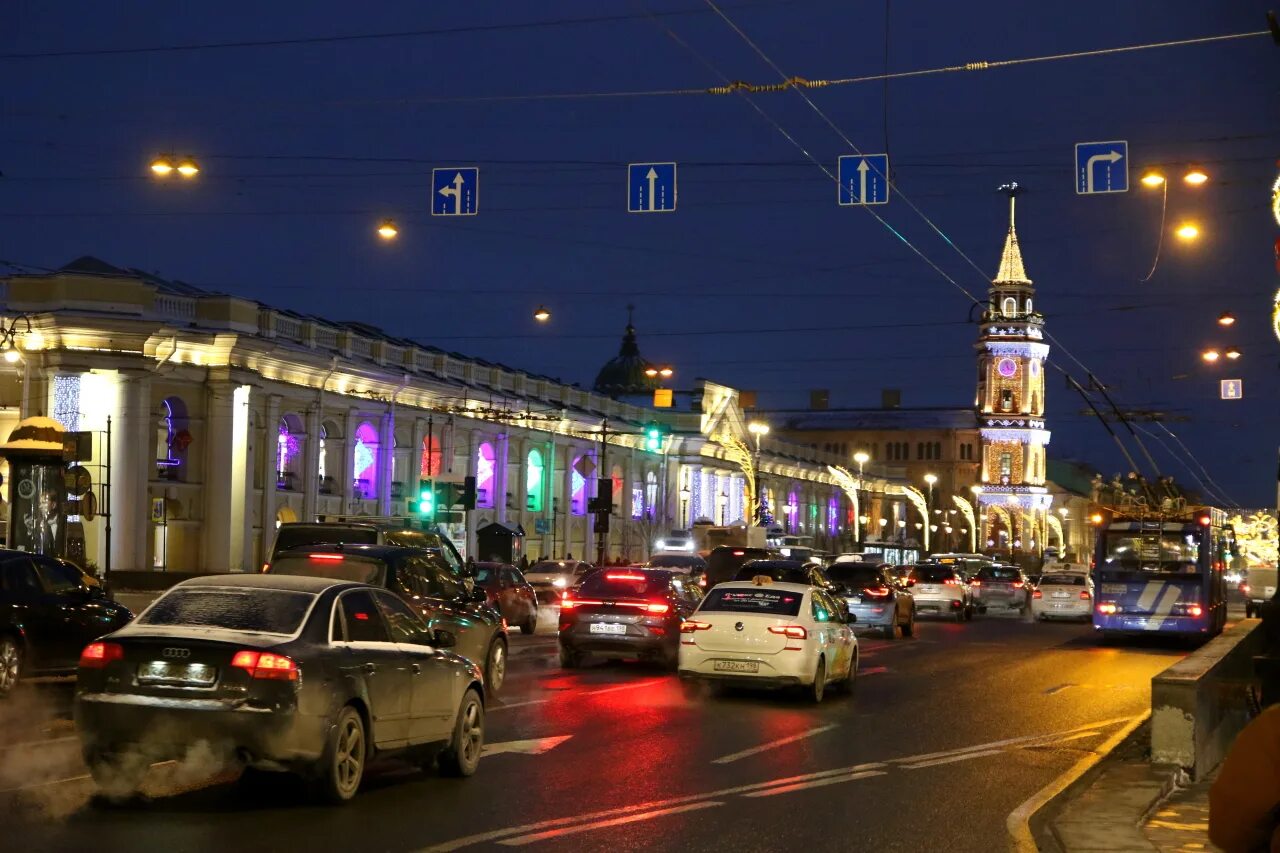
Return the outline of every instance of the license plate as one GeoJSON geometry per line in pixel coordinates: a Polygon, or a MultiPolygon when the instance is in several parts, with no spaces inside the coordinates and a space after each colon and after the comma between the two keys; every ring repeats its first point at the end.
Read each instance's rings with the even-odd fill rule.
{"type": "Polygon", "coordinates": [[[1067,592],[1054,592],[1051,597],[1058,598],[1069,598],[1070,594],[1067,592]]]}
{"type": "Polygon", "coordinates": [[[923,585],[919,587],[919,591],[923,593],[935,593],[939,591],[939,587],[932,585],[923,585]]]}
{"type": "Polygon", "coordinates": [[[1125,584],[1114,584],[1104,583],[1102,586],[1102,592],[1109,594],[1123,594],[1128,590],[1125,584]]]}
{"type": "Polygon", "coordinates": [[[1068,607],[1069,605],[1065,603],[1055,603],[1051,606],[1056,609],[1062,609],[1068,607]]]}
{"type": "Polygon", "coordinates": [[[713,667],[714,671],[748,673],[758,673],[759,669],[759,662],[755,661],[739,661],[719,660],[714,662],[713,667]]]}
{"type": "Polygon", "coordinates": [[[625,624],[595,622],[590,624],[589,633],[601,634],[620,635],[626,634],[627,628],[625,624]]]}
{"type": "Polygon", "coordinates": [[[138,675],[139,681],[145,683],[211,685],[216,681],[216,668],[208,665],[196,663],[187,663],[181,664],[162,661],[140,664],[138,675]]]}

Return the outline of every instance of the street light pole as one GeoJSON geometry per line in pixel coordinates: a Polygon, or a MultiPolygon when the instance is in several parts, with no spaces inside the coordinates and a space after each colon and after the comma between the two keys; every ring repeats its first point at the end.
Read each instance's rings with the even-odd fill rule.
{"type": "MultiPolygon", "coordinates": [[[[933,517],[933,488],[937,481],[937,476],[931,473],[925,473],[924,480],[928,489],[926,504],[927,509],[925,521],[925,525],[932,525],[933,517]]],[[[928,551],[932,554],[932,547],[928,551]]],[[[932,538],[930,538],[930,543],[932,546],[932,538]]],[[[931,526],[930,532],[934,532],[931,526]]]]}
{"type": "Polygon", "coordinates": [[[855,516],[856,534],[856,540],[860,551],[865,541],[865,530],[862,520],[865,513],[863,503],[865,494],[864,483],[864,466],[870,457],[865,451],[859,451],[854,454],[854,460],[858,466],[858,480],[857,489],[858,505],[855,516]]]}
{"type": "Polygon", "coordinates": [[[761,450],[761,438],[769,433],[770,429],[769,425],[760,421],[753,421],[748,424],[748,430],[754,437],[754,454],[752,460],[753,475],[752,520],[748,527],[760,522],[763,517],[762,507],[760,498],[762,491],[759,461],[761,450]]]}

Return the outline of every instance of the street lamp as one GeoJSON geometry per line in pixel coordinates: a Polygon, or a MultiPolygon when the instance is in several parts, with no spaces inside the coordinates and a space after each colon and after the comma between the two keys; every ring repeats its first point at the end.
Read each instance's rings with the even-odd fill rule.
{"type": "Polygon", "coordinates": [[[551,317],[551,313],[544,305],[539,305],[533,314],[533,318],[540,323],[546,323],[551,317]]]}
{"type": "Polygon", "coordinates": [[[1197,167],[1191,167],[1188,172],[1184,175],[1184,182],[1193,186],[1199,186],[1207,182],[1208,176],[1203,170],[1197,167]]]}
{"type": "Polygon", "coordinates": [[[1226,327],[1233,325],[1236,321],[1234,315],[1229,312],[1225,312],[1219,316],[1217,321],[1219,325],[1226,327]]]}
{"type": "Polygon", "coordinates": [[[376,230],[376,232],[381,239],[385,241],[389,241],[395,239],[398,235],[398,228],[393,219],[384,219],[376,230]]]}
{"type": "Polygon", "coordinates": [[[1149,188],[1155,188],[1165,184],[1166,180],[1163,174],[1155,170],[1149,170],[1143,174],[1140,180],[1143,185],[1149,188]]]}
{"type": "Polygon", "coordinates": [[[1186,222],[1179,226],[1174,232],[1177,237],[1185,242],[1189,242],[1197,239],[1200,235],[1200,228],[1196,223],[1190,222],[1186,222]]]}
{"type": "Polygon", "coordinates": [[[748,431],[755,439],[754,444],[755,452],[752,459],[754,475],[753,516],[758,520],[763,516],[760,498],[761,492],[761,479],[759,467],[759,458],[761,450],[761,440],[763,436],[768,434],[770,430],[769,424],[760,421],[750,421],[747,426],[748,431]]]}
{"type": "Polygon", "coordinates": [[[674,373],[673,367],[666,365],[661,366],[653,365],[649,365],[644,372],[647,377],[652,378],[661,377],[665,379],[671,377],[674,373]]]}
{"type": "Polygon", "coordinates": [[[1224,354],[1229,360],[1236,360],[1240,358],[1242,354],[1239,349],[1233,347],[1226,350],[1224,354]]]}
{"type": "Polygon", "coordinates": [[[1217,350],[1210,349],[1202,352],[1201,355],[1202,360],[1206,362],[1211,363],[1218,361],[1221,355],[1217,350]]]}
{"type": "Polygon", "coordinates": [[[191,179],[199,174],[201,170],[197,162],[190,156],[184,157],[175,164],[175,158],[170,154],[161,154],[151,161],[149,168],[153,175],[161,179],[167,179],[175,172],[185,179],[191,179]]]}
{"type": "MultiPolygon", "coordinates": [[[[865,463],[870,459],[869,455],[864,451],[857,451],[854,455],[854,460],[858,467],[857,497],[860,513],[862,508],[864,489],[864,481],[863,476],[865,463]]],[[[858,526],[856,532],[856,540],[859,545],[864,544],[864,526],[867,522],[865,516],[860,515],[858,519],[858,526]]]]}

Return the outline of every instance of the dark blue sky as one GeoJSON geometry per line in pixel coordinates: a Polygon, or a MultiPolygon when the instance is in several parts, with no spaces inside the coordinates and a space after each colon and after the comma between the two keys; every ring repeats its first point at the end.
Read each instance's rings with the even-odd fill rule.
{"type": "MultiPolygon", "coordinates": [[[[759,391],[766,405],[805,405],[807,388],[830,388],[833,406],[877,405],[880,387],[902,387],[906,405],[969,405],[973,396],[972,339],[965,297],[863,210],[837,207],[831,181],[738,95],[509,101],[451,100],[493,96],[707,87],[727,78],[774,83],[777,74],[698,0],[652,0],[653,20],[642,2],[441,3],[307,4],[39,3],[23,0],[0,5],[0,259],[52,267],[86,254],[305,312],[378,324],[389,332],[586,384],[615,349],[631,302],[646,357],[675,364],[683,381],[700,375],[759,391]],[[624,212],[626,162],[679,161],[679,211],[639,217],[624,212]],[[431,166],[480,165],[481,215],[463,221],[427,215],[431,166]],[[31,58],[23,54],[462,28],[469,32],[270,46],[31,58]],[[156,185],[145,168],[158,151],[196,154],[206,170],[194,185],[156,185]],[[385,246],[372,233],[385,215],[401,224],[401,239],[385,246]],[[621,20],[533,27],[512,24],[629,15],[621,20]],[[555,312],[550,327],[536,327],[529,314],[541,302],[555,312]]],[[[863,152],[889,151],[898,187],[985,272],[980,276],[898,197],[877,212],[960,284],[983,297],[1002,244],[1007,210],[995,187],[1015,179],[1030,190],[1020,201],[1019,236],[1051,332],[1130,408],[1163,410],[1185,420],[1170,424],[1234,501],[1253,506],[1272,501],[1280,411],[1276,401],[1277,344],[1267,328],[1270,298],[1277,285],[1268,202],[1280,149],[1280,50],[1266,37],[896,81],[850,85],[813,92],[812,99],[863,152]],[[1167,244],[1156,275],[1145,284],[1160,224],[1157,193],[1078,197],[1073,190],[1073,143],[1127,138],[1135,165],[1199,162],[1213,177],[1200,191],[1170,185],[1170,223],[1194,217],[1207,234],[1195,247],[1167,244]],[[1240,364],[1206,369],[1196,357],[1203,345],[1233,343],[1246,352],[1240,364]],[[1245,379],[1244,401],[1219,402],[1216,380],[1231,374],[1245,379]],[[1213,322],[1227,308],[1242,318],[1228,337],[1213,322]]],[[[1054,3],[897,1],[891,3],[888,68],[901,71],[1264,29],[1265,3],[1162,0],[1054,3]]],[[[726,0],[725,10],[787,74],[831,80],[885,70],[885,3],[824,0],[726,0]]],[[[1102,429],[1055,372],[1047,397],[1054,452],[1118,471],[1122,463],[1102,429]]],[[[825,165],[849,148],[794,92],[753,96],[759,106],[825,165]]],[[[1182,463],[1152,443],[1162,468],[1187,480],[1182,463]]],[[[1058,349],[1051,358],[1081,378],[1081,367],[1058,349]]]]}

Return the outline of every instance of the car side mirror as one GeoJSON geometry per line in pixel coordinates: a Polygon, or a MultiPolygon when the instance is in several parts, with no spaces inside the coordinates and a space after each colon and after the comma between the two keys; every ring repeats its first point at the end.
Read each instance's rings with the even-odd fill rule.
{"type": "Polygon", "coordinates": [[[438,648],[446,649],[455,647],[457,643],[456,635],[451,631],[444,629],[437,629],[432,632],[433,645],[438,648]]]}

